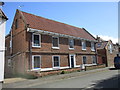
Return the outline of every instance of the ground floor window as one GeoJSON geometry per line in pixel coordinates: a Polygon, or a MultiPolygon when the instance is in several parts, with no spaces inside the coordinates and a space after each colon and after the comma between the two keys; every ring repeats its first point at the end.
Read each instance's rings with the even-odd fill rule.
{"type": "Polygon", "coordinates": [[[92,64],[96,64],[97,63],[96,58],[96,56],[92,56],[92,64]]]}
{"type": "Polygon", "coordinates": [[[60,67],[60,56],[53,56],[53,67],[60,67]]]}
{"type": "Polygon", "coordinates": [[[85,56],[83,56],[83,64],[87,64],[87,57],[85,56]]]}
{"type": "Polygon", "coordinates": [[[32,68],[35,69],[39,69],[41,65],[41,56],[37,55],[39,56],[35,55],[34,55],[32,59],[32,68]]]}
{"type": "Polygon", "coordinates": [[[8,67],[11,67],[11,59],[8,59],[8,67]]]}

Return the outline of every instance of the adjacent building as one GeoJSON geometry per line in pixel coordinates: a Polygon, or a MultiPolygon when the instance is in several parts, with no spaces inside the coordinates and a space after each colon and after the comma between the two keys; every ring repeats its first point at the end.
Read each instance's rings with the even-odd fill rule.
{"type": "Polygon", "coordinates": [[[104,64],[108,67],[110,67],[114,65],[114,58],[118,53],[118,45],[114,44],[113,44],[111,40],[107,41],[101,40],[99,36],[98,39],[97,37],[98,43],[96,45],[97,51],[98,57],[97,55],[98,59],[98,64],[104,64]]]}
{"type": "Polygon", "coordinates": [[[3,11],[0,9],[0,82],[3,82],[4,78],[4,63],[5,59],[4,61],[5,57],[4,59],[5,51],[5,34],[6,24],[7,18],[3,11]]]}
{"type": "Polygon", "coordinates": [[[11,33],[6,36],[6,45],[7,49],[6,54],[6,63],[5,70],[6,75],[15,74],[24,74],[31,71],[34,72],[34,71],[47,72],[57,70],[75,68],[79,68],[83,64],[87,65],[85,66],[97,65],[97,55],[96,48],[95,43],[96,45],[96,40],[88,31],[83,28],[80,28],[76,27],[66,24],[56,21],[48,19],[38,16],[28,13],[18,10],[17,10],[14,18],[12,26],[10,32],[11,33]]]}

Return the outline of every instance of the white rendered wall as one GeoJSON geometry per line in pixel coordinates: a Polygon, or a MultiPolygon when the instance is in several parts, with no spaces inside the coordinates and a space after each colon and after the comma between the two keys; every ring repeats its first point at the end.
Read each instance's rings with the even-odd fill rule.
{"type": "Polygon", "coordinates": [[[4,59],[5,55],[5,31],[6,21],[2,21],[2,23],[0,23],[0,82],[4,81],[4,61],[5,57],[4,59]]]}

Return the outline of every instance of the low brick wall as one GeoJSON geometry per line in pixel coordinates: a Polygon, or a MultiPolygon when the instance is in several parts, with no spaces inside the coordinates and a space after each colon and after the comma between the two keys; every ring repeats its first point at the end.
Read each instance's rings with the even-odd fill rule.
{"type": "Polygon", "coordinates": [[[86,70],[89,70],[101,68],[105,68],[106,67],[105,64],[101,64],[99,65],[87,66],[86,65],[86,70]]]}
{"type": "MultiPolygon", "coordinates": [[[[36,77],[41,77],[50,75],[61,74],[69,73],[74,72],[81,71],[80,67],[76,68],[72,68],[66,69],[57,70],[47,71],[41,71],[43,72],[39,71],[31,71],[27,72],[27,73],[36,77]]],[[[103,64],[101,65],[87,66],[86,65],[86,70],[90,70],[94,69],[103,68],[105,67],[105,64],[103,64]]]]}
{"type": "Polygon", "coordinates": [[[62,74],[74,72],[80,71],[80,68],[68,68],[70,69],[65,69],[55,70],[49,71],[45,71],[39,72],[41,71],[30,71],[26,73],[34,76],[41,77],[49,75],[62,74]]]}

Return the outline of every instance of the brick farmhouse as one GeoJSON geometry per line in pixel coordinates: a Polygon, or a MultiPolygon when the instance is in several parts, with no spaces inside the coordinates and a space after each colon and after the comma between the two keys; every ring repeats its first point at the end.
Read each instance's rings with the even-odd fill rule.
{"type": "Polygon", "coordinates": [[[88,31],[83,28],[80,28],[69,25],[59,22],[41,17],[18,10],[16,10],[16,13],[13,22],[10,32],[6,37],[6,45],[7,49],[6,54],[6,65],[5,69],[6,75],[15,74],[24,74],[28,72],[36,72],[34,71],[46,72],[58,70],[68,69],[75,68],[79,68],[83,64],[87,65],[85,66],[97,65],[97,55],[96,48],[95,43],[96,45],[96,40],[88,31]]]}

